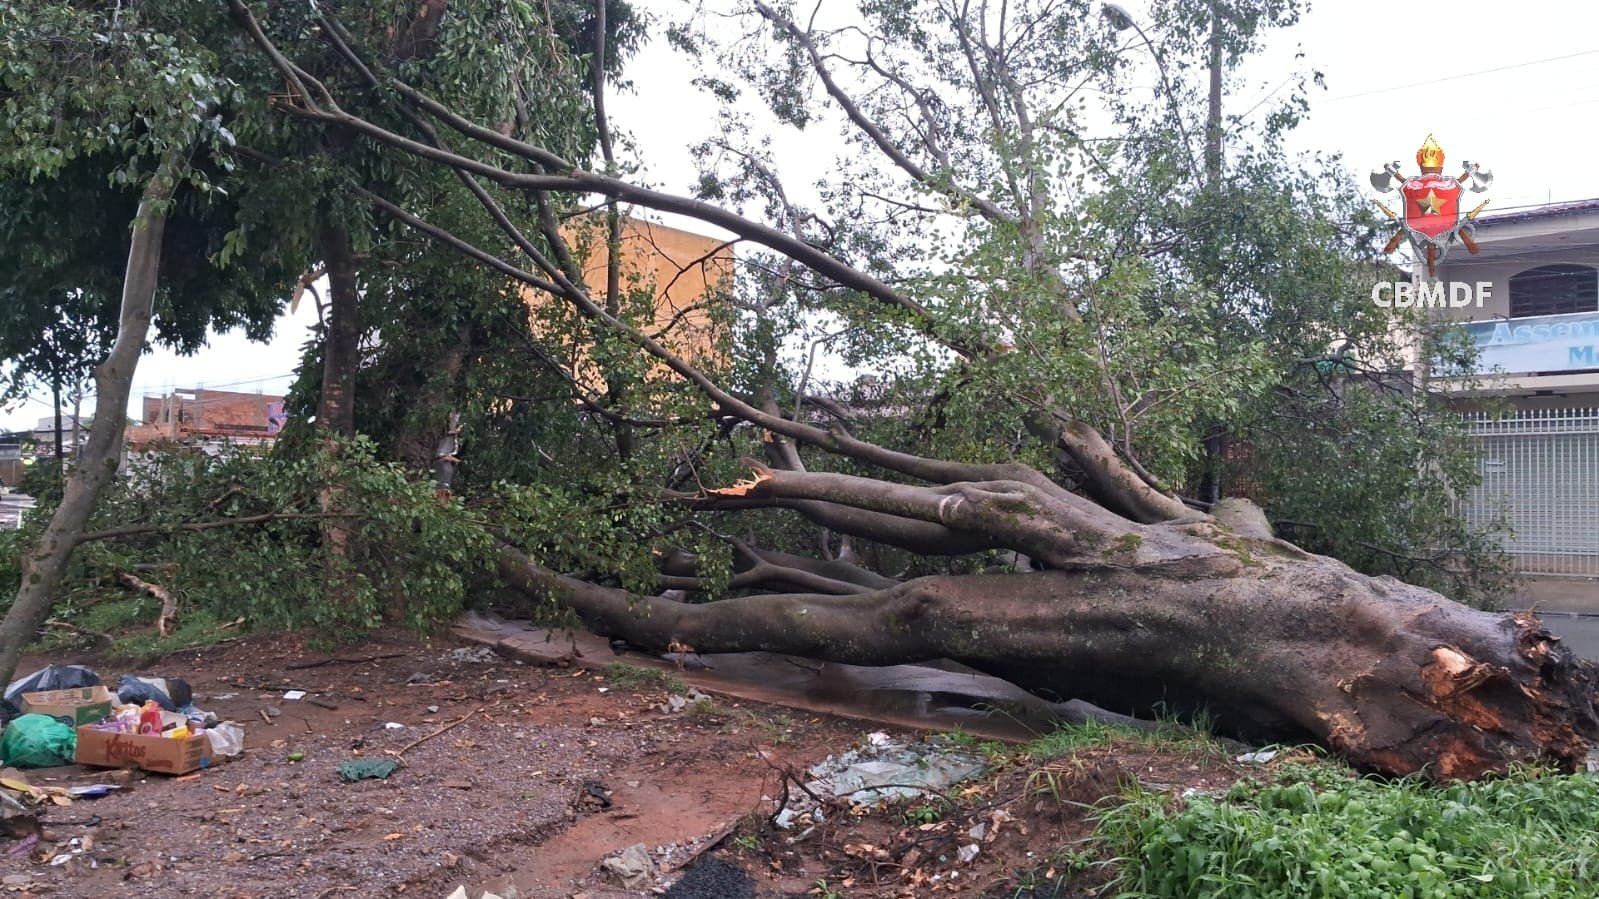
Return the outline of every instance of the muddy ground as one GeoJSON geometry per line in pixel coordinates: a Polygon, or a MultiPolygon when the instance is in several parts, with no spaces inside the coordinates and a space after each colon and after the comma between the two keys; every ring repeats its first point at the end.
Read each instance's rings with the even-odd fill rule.
{"type": "MultiPolygon", "coordinates": [[[[1105,870],[1081,863],[1088,807],[1134,778],[1179,787],[1222,788],[1237,775],[1222,756],[1092,750],[1042,764],[988,748],[995,773],[935,798],[865,815],[839,815],[800,842],[766,822],[786,777],[880,729],[905,740],[918,734],[730,697],[663,712],[672,695],[665,677],[608,677],[604,669],[540,666],[484,654],[483,647],[450,638],[426,641],[396,635],[330,654],[309,650],[301,639],[278,635],[244,638],[206,650],[180,653],[135,673],[188,678],[198,706],[245,725],[248,750],[238,759],[183,779],[76,767],[27,772],[34,784],[123,783],[110,797],[41,810],[42,841],[0,843],[0,896],[203,896],[224,899],[320,899],[392,896],[444,897],[460,886],[474,899],[485,890],[538,898],[651,896],[649,888],[624,889],[595,866],[607,855],[640,843],[671,863],[715,841],[699,858],[703,890],[680,885],[669,897],[1092,896],[1105,870]],[[401,754],[404,767],[387,779],[342,783],[335,770],[346,759],[401,754]],[[308,690],[307,701],[284,701],[285,688],[308,690]],[[962,862],[960,847],[976,845],[976,858],[962,862]]],[[[125,669],[90,659],[107,681],[125,669]]],[[[656,881],[656,890],[684,875],[675,869],[656,881]]]]}

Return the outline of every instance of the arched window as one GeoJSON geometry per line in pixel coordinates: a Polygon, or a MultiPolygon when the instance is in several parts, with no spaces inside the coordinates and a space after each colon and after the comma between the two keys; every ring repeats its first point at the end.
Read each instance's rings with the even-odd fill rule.
{"type": "Polygon", "coordinates": [[[1509,281],[1509,296],[1510,318],[1599,311],[1599,271],[1592,266],[1569,264],[1554,264],[1526,270],[1511,277],[1509,281]]]}

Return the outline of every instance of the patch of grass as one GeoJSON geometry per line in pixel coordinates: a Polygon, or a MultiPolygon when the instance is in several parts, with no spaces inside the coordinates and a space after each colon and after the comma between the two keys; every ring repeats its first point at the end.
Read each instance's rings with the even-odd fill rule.
{"type": "Polygon", "coordinates": [[[1026,745],[1023,750],[1036,760],[1045,761],[1091,748],[1128,747],[1177,753],[1199,753],[1207,755],[1225,755],[1222,745],[1210,734],[1196,728],[1173,722],[1162,722],[1152,729],[1143,729],[1091,721],[1065,726],[1026,745]]]}
{"type": "Polygon", "coordinates": [[[1588,899],[1599,881],[1599,780],[1587,775],[1559,775],[1527,768],[1497,780],[1437,788],[1414,780],[1391,782],[1355,777],[1335,764],[1281,765],[1266,780],[1239,780],[1224,797],[1196,796],[1176,806],[1166,794],[1144,792],[1099,816],[1099,836],[1117,860],[1116,895],[1149,899],[1283,899],[1429,897],[1588,899]]]}
{"type": "Polygon", "coordinates": [[[687,687],[682,681],[664,671],[658,669],[632,665],[620,662],[612,662],[606,666],[603,673],[607,682],[616,687],[626,689],[661,689],[673,694],[682,695],[687,693],[687,687]]]}
{"type": "Polygon", "coordinates": [[[122,636],[109,648],[112,657],[129,660],[152,660],[180,650],[206,647],[239,635],[239,629],[221,627],[228,622],[218,620],[208,608],[179,612],[177,625],[169,636],[163,638],[152,628],[144,632],[122,636]]]}

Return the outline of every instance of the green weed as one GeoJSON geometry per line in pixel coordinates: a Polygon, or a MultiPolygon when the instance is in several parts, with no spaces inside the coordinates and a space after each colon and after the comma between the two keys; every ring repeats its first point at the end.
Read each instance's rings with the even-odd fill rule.
{"type": "Polygon", "coordinates": [[[1439,788],[1411,780],[1394,783],[1353,777],[1347,771],[1325,763],[1275,771],[1272,781],[1241,780],[1222,798],[1198,796],[1175,808],[1166,794],[1144,792],[1099,816],[1099,836],[1117,860],[1116,895],[1130,899],[1369,899],[1450,897],[1588,899],[1599,881],[1599,781],[1586,775],[1564,776],[1526,769],[1502,779],[1439,788]]]}

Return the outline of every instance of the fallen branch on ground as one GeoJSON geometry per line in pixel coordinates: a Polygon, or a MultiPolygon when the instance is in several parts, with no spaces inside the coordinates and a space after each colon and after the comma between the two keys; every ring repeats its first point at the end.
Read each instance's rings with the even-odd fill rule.
{"type": "Polygon", "coordinates": [[[401,757],[411,749],[458,726],[481,711],[486,706],[480,706],[459,719],[443,726],[432,732],[408,744],[397,751],[391,753],[397,757],[401,757]]]}
{"type": "Polygon", "coordinates": [[[129,572],[118,572],[116,580],[123,585],[146,593],[162,601],[161,611],[157,621],[157,628],[159,636],[164,638],[169,636],[174,625],[177,608],[177,599],[166,587],[146,581],[129,572]]]}

